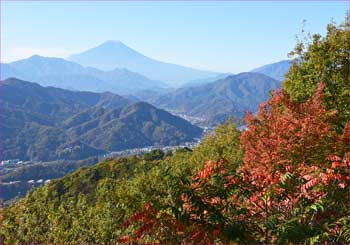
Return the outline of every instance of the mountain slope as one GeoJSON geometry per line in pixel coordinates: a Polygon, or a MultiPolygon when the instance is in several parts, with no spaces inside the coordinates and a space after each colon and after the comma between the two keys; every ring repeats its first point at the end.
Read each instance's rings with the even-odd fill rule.
{"type": "Polygon", "coordinates": [[[264,74],[273,78],[280,81],[283,81],[285,77],[285,75],[289,69],[291,64],[291,61],[289,60],[285,60],[266,65],[263,66],[252,70],[251,72],[259,73],[264,74]]]}
{"type": "Polygon", "coordinates": [[[241,74],[229,76],[223,79],[197,87],[182,88],[175,91],[151,100],[150,102],[159,107],[183,113],[192,116],[201,117],[207,120],[207,123],[214,124],[222,122],[229,116],[239,119],[243,117],[246,111],[250,111],[255,112],[261,102],[267,99],[270,91],[278,87],[280,82],[262,74],[256,73],[241,73],[241,74]]]}
{"type": "Polygon", "coordinates": [[[1,71],[0,78],[3,79],[9,78],[12,77],[21,77],[24,75],[19,72],[19,71],[12,67],[8,64],[2,63],[0,63],[1,67],[1,71]]]}
{"type": "Polygon", "coordinates": [[[9,77],[15,77],[24,80],[33,81],[45,86],[53,86],[68,89],[84,91],[104,92],[107,91],[118,93],[130,93],[130,91],[135,92],[141,90],[166,86],[162,83],[157,81],[153,81],[141,75],[126,69],[115,69],[108,71],[102,71],[94,68],[84,67],[76,63],[65,60],[61,58],[41,57],[43,56],[34,55],[32,57],[7,64],[2,64],[2,68],[5,72],[2,72],[2,79],[5,79],[9,77]]]}
{"type": "Polygon", "coordinates": [[[115,151],[129,148],[140,147],[157,144],[166,145],[172,145],[191,140],[201,134],[201,129],[192,125],[186,121],[154,107],[146,103],[138,103],[134,104],[129,100],[114,94],[108,93],[76,92],[49,87],[43,87],[37,84],[26,82],[16,79],[8,79],[2,82],[2,95],[1,102],[3,106],[1,123],[3,142],[3,159],[9,159],[13,158],[39,160],[47,161],[61,159],[80,159],[103,154],[107,151],[115,151]]]}
{"type": "Polygon", "coordinates": [[[214,72],[198,70],[182,66],[159,61],[149,58],[134,50],[128,47],[124,44],[118,41],[108,41],[100,45],[79,54],[73,55],[69,57],[69,60],[73,61],[85,66],[95,67],[102,70],[109,70],[117,68],[125,68],[143,75],[151,79],[156,80],[163,81],[174,86],[180,85],[190,80],[201,79],[215,76],[219,74],[214,72]]]}
{"type": "Polygon", "coordinates": [[[103,110],[94,108],[77,115],[67,120],[65,124],[68,129],[69,134],[73,135],[83,142],[85,142],[95,147],[99,147],[111,151],[122,150],[130,148],[137,148],[156,144],[161,145],[177,145],[182,142],[190,141],[201,134],[201,130],[193,126],[188,122],[165,111],[157,109],[149,104],[142,102],[139,102],[122,108],[111,110],[103,110]]]}

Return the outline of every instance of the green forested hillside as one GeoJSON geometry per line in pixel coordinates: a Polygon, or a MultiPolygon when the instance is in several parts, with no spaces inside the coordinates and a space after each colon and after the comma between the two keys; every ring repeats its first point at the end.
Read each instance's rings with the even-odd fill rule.
{"type": "Polygon", "coordinates": [[[39,243],[115,243],[124,232],[123,223],[132,213],[142,208],[145,203],[153,203],[159,207],[171,207],[179,201],[178,196],[184,185],[189,183],[191,174],[202,167],[204,159],[219,159],[226,157],[239,162],[241,158],[238,141],[240,133],[231,122],[218,128],[216,137],[208,136],[194,152],[184,149],[173,154],[164,154],[159,151],[150,152],[143,157],[132,156],[128,158],[110,159],[92,167],[84,167],[73,173],[61,179],[53,181],[28,194],[26,198],[18,201],[15,205],[2,211],[6,221],[10,226],[3,226],[2,237],[6,242],[21,243],[28,241],[39,243]],[[25,219],[19,223],[10,221],[17,216],[25,219]]]}

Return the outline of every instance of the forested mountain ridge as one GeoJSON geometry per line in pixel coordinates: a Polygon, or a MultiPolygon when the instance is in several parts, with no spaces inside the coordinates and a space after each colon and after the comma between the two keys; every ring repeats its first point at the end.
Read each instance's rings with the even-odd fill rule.
{"type": "Polygon", "coordinates": [[[280,84],[280,82],[262,74],[256,73],[240,73],[242,74],[232,75],[214,82],[194,87],[181,88],[167,94],[147,100],[158,107],[177,111],[191,116],[202,117],[207,121],[207,124],[213,125],[224,122],[229,116],[233,117],[237,120],[241,120],[247,111],[256,112],[260,103],[268,98],[269,92],[277,88],[280,84]]]}
{"type": "Polygon", "coordinates": [[[172,145],[191,140],[201,134],[201,130],[184,120],[171,115],[148,104],[139,102],[135,104],[131,101],[120,96],[109,93],[77,92],[50,87],[43,87],[37,84],[14,79],[8,79],[2,82],[2,96],[1,101],[3,108],[2,132],[4,146],[3,155],[5,159],[15,158],[47,161],[61,159],[80,159],[105,153],[105,152],[157,144],[164,145],[172,145]]]}

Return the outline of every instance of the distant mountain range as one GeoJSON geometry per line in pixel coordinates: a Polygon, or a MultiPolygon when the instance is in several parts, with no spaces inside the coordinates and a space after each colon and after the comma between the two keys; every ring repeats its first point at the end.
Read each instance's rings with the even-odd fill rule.
{"type": "Polygon", "coordinates": [[[291,65],[291,61],[289,60],[285,60],[266,65],[263,66],[252,70],[251,72],[260,73],[264,74],[273,78],[277,80],[282,81],[285,79],[285,75],[288,71],[291,65]]]}
{"type": "Polygon", "coordinates": [[[166,87],[165,83],[151,80],[139,74],[126,69],[118,69],[118,68],[108,71],[102,71],[95,68],[88,67],[84,67],[79,64],[65,60],[61,58],[42,57],[42,56],[35,55],[29,58],[5,64],[1,64],[1,78],[5,79],[13,77],[28,81],[36,82],[44,86],[53,86],[66,89],[84,91],[104,92],[108,91],[121,94],[126,94],[131,92],[135,92],[146,89],[158,89],[166,87]]]}
{"type": "Polygon", "coordinates": [[[280,81],[274,79],[263,74],[257,73],[242,73],[237,75],[232,75],[217,81],[194,87],[181,88],[169,93],[154,98],[150,98],[148,101],[158,107],[183,113],[192,116],[204,118],[208,124],[214,125],[224,121],[230,116],[238,120],[243,118],[246,111],[256,112],[258,108],[258,104],[267,99],[271,90],[275,89],[280,85],[280,81]]]}
{"type": "MultiPolygon", "coordinates": [[[[268,98],[269,91],[279,86],[290,66],[291,61],[285,60],[257,68],[251,72],[235,75],[227,73],[219,73],[197,70],[154,60],[147,57],[130,48],[118,41],[107,41],[99,46],[69,57],[70,61],[60,58],[52,58],[35,55],[29,58],[1,65],[1,79],[13,77],[23,80],[39,83],[40,85],[57,87],[74,91],[110,92],[123,95],[131,101],[147,101],[161,108],[182,113],[189,116],[200,117],[206,120],[205,125],[214,125],[225,120],[229,115],[241,120],[246,111],[255,111],[259,103],[268,98]]],[[[89,113],[94,113],[91,107],[89,113]]]]}
{"type": "Polygon", "coordinates": [[[81,159],[102,154],[108,151],[114,151],[157,144],[174,145],[190,140],[201,135],[201,129],[178,117],[172,115],[149,104],[142,102],[135,103],[120,96],[110,93],[75,92],[51,87],[43,87],[37,84],[14,79],[3,80],[1,85],[2,94],[0,101],[2,105],[2,118],[1,122],[3,150],[3,159],[10,159],[15,158],[47,161],[61,159],[81,159]]]}
{"type": "MultiPolygon", "coordinates": [[[[29,58],[5,64],[1,64],[1,79],[6,79],[12,77],[18,78],[24,80],[38,83],[44,86],[52,86],[72,90],[85,91],[104,92],[108,91],[119,94],[135,95],[144,91],[155,91],[158,93],[165,93],[169,87],[177,88],[180,87],[195,87],[222,79],[233,74],[198,70],[182,66],[159,61],[149,58],[118,41],[108,41],[96,47],[75,55],[70,56],[67,60],[60,58],[44,57],[36,55],[29,58]]],[[[279,62],[263,66],[252,70],[252,72],[265,74],[277,80],[282,81],[290,66],[290,60],[285,60],[279,62]]]]}
{"type": "Polygon", "coordinates": [[[94,67],[103,70],[111,70],[117,68],[125,68],[143,75],[153,80],[162,81],[174,87],[178,87],[187,82],[198,79],[204,79],[210,77],[215,77],[221,73],[206,71],[190,68],[174,64],[158,61],[148,57],[132,49],[119,41],[108,41],[100,45],[78,54],[73,55],[68,58],[70,60],[78,63],[84,66],[94,67]]]}

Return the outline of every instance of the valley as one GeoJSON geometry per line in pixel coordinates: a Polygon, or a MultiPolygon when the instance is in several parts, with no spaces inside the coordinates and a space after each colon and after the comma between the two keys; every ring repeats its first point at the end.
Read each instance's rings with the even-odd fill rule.
{"type": "Polygon", "coordinates": [[[132,156],[133,155],[138,156],[142,156],[153,151],[161,151],[170,154],[176,152],[176,150],[184,148],[193,149],[201,142],[199,138],[189,142],[184,142],[178,145],[172,146],[162,146],[160,145],[148,146],[140,148],[134,148],[118,151],[105,152],[105,154],[91,157],[86,159],[74,160],[57,160],[49,162],[35,162],[30,161],[24,162],[19,159],[11,159],[6,161],[2,161],[0,166],[2,175],[2,196],[5,206],[13,202],[16,198],[20,198],[25,196],[27,192],[34,188],[37,188],[48,183],[53,180],[60,178],[82,167],[87,167],[109,159],[132,156]]]}
{"type": "MultiPolygon", "coordinates": [[[[244,128],[242,120],[246,111],[256,111],[258,103],[268,98],[269,91],[278,87],[280,82],[260,73],[224,74],[201,74],[210,77],[194,80],[187,80],[181,88],[170,88],[170,83],[152,80],[131,71],[129,67],[117,67],[128,63],[114,64],[116,68],[107,72],[59,58],[50,58],[35,55],[27,59],[1,65],[2,91],[4,95],[0,101],[3,107],[3,120],[1,124],[3,131],[3,188],[4,200],[8,203],[17,196],[23,197],[31,188],[40,186],[50,180],[59,178],[82,167],[93,165],[104,159],[134,155],[140,155],[159,149],[165,152],[172,152],[182,148],[192,148],[197,145],[201,137],[211,133],[216,126],[231,117],[237,124],[244,128]],[[6,160],[17,159],[19,164],[6,165],[6,160]]],[[[106,49],[111,49],[109,54],[115,52],[133,52],[126,46],[117,42],[108,42],[90,51],[96,56],[102,56],[106,49]]],[[[76,57],[70,59],[88,65],[76,57]]],[[[112,68],[106,66],[101,68],[112,68]]]]}

